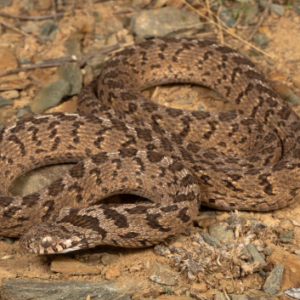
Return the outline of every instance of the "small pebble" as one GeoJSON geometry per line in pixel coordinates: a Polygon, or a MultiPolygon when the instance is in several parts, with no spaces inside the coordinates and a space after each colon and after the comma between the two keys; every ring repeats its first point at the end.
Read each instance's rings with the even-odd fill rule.
{"type": "Polygon", "coordinates": [[[106,275],[105,274],[106,279],[111,280],[115,279],[121,275],[120,270],[117,268],[111,268],[107,270],[106,275]]]}

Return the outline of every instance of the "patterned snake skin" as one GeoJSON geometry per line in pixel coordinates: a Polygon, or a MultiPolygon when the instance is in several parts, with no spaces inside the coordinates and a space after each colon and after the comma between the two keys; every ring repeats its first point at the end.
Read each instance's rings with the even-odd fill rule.
{"type": "Polygon", "coordinates": [[[57,113],[26,118],[0,131],[0,234],[6,236],[21,237],[21,246],[30,252],[42,254],[61,253],[102,245],[129,247],[144,247],[169,239],[184,231],[197,216],[200,204],[218,209],[229,210],[233,209],[263,211],[279,209],[293,203],[300,187],[300,125],[299,118],[268,84],[264,77],[249,60],[232,49],[209,40],[169,39],[158,39],[145,42],[117,53],[104,67],[98,79],[84,89],[79,98],[79,114],[57,113]],[[140,90],[167,83],[191,83],[206,86],[216,91],[235,105],[235,113],[215,113],[199,111],[186,111],[160,106],[141,95],[140,90]],[[8,189],[12,182],[22,174],[37,167],[64,162],[79,162],[60,179],[38,192],[25,196],[8,196],[8,189]],[[134,194],[149,199],[149,201],[129,203],[107,203],[102,200],[116,194],[134,194]]]}

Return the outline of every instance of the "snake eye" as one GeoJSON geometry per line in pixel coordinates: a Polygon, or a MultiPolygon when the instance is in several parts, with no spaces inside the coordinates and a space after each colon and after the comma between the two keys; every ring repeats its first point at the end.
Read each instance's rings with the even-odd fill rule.
{"type": "Polygon", "coordinates": [[[50,247],[52,244],[52,238],[49,236],[47,236],[43,238],[41,242],[41,245],[45,248],[50,247]]]}

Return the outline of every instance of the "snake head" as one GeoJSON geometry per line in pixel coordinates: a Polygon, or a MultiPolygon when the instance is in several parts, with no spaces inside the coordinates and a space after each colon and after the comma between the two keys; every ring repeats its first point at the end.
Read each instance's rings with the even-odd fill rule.
{"type": "Polygon", "coordinates": [[[55,223],[48,222],[33,226],[24,234],[20,240],[20,244],[22,249],[30,253],[39,254],[55,254],[66,253],[77,250],[87,248],[83,241],[86,240],[78,234],[76,235],[70,233],[67,228],[60,226],[55,223]]]}

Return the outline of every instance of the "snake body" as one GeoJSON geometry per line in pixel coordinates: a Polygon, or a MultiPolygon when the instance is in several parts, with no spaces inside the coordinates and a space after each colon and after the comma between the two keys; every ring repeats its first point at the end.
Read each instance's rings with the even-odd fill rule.
{"type": "Polygon", "coordinates": [[[259,72],[251,61],[232,49],[209,40],[175,39],[155,39],[121,50],[105,64],[98,79],[82,90],[78,103],[79,114],[59,113],[23,118],[0,132],[0,235],[21,237],[21,246],[30,252],[42,254],[60,253],[102,245],[129,247],[145,247],[173,237],[187,228],[197,216],[200,204],[218,209],[266,211],[282,208],[294,202],[300,187],[300,125],[299,118],[268,84],[263,74],[259,72]],[[154,86],[169,83],[190,83],[206,86],[216,91],[235,105],[235,113],[216,113],[200,111],[188,111],[161,106],[142,96],[141,90],[154,86]],[[42,190],[26,196],[10,196],[7,191],[12,182],[23,173],[41,166],[67,162],[78,162],[63,177],[42,190]],[[150,202],[124,203],[107,203],[102,200],[117,194],[134,194],[147,198],[150,202]]]}

